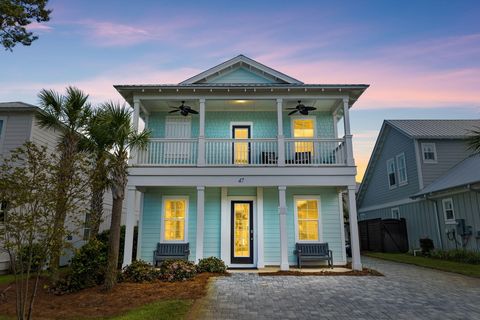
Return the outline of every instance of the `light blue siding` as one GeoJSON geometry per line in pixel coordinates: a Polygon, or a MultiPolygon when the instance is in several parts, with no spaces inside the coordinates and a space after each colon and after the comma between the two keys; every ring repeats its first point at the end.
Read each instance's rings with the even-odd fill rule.
{"type": "MultiPolygon", "coordinates": [[[[371,175],[362,202],[359,204],[360,208],[408,198],[412,195],[419,191],[418,178],[414,145],[412,140],[397,131],[387,127],[384,143],[379,152],[380,152],[373,168],[371,168],[371,175]],[[389,189],[386,161],[394,157],[396,163],[396,156],[401,153],[404,153],[406,162],[408,184],[402,186],[398,186],[398,174],[396,174],[397,187],[393,189],[389,189]]],[[[397,163],[396,168],[398,167],[397,163]]]]}
{"type": "MultiPolygon", "coordinates": [[[[275,138],[277,135],[277,116],[276,111],[267,111],[245,112],[240,110],[231,112],[226,111],[210,112],[206,112],[206,119],[205,132],[206,138],[231,138],[231,122],[252,122],[253,126],[251,134],[252,138],[275,138]]],[[[316,124],[317,134],[319,138],[334,138],[335,135],[334,130],[333,118],[331,114],[327,112],[314,112],[310,114],[316,117],[316,124]]],[[[154,138],[165,138],[165,117],[169,115],[167,112],[155,112],[150,114],[148,123],[148,127],[151,131],[154,138]]],[[[288,116],[288,112],[283,112],[283,118],[284,134],[286,138],[292,137],[291,126],[292,117],[288,116]]],[[[191,116],[192,124],[191,137],[198,137],[199,127],[199,116],[191,116]]]]}
{"type": "Polygon", "coordinates": [[[252,72],[244,68],[240,67],[232,70],[231,72],[221,75],[208,81],[210,83],[230,83],[228,84],[235,83],[275,83],[271,80],[266,78],[252,72]]]}
{"type": "Polygon", "coordinates": [[[287,217],[288,239],[288,259],[290,264],[296,264],[296,257],[293,252],[295,248],[295,243],[294,202],[294,196],[306,195],[319,196],[321,205],[320,211],[321,231],[323,234],[323,242],[328,242],[329,248],[333,253],[334,263],[339,263],[344,260],[343,253],[343,246],[341,236],[341,217],[338,194],[335,188],[313,187],[306,188],[300,187],[294,187],[290,188],[287,188],[287,217]]]}
{"type": "Polygon", "coordinates": [[[265,265],[279,265],[280,261],[280,252],[279,213],[278,208],[279,204],[278,195],[278,188],[263,188],[264,202],[264,257],[265,265]]]}
{"type": "Polygon", "coordinates": [[[188,240],[190,247],[190,253],[189,260],[195,261],[196,237],[196,188],[190,187],[159,187],[157,188],[148,188],[144,195],[142,226],[141,239],[142,243],[141,250],[141,259],[148,262],[152,262],[154,250],[161,237],[162,197],[170,195],[181,196],[189,196],[188,213],[188,240]]]}
{"type": "Polygon", "coordinates": [[[205,229],[204,238],[204,257],[208,257],[213,256],[220,258],[221,254],[220,255],[221,246],[220,248],[221,230],[221,188],[212,188],[210,187],[205,189],[205,210],[204,231],[205,229]]]}

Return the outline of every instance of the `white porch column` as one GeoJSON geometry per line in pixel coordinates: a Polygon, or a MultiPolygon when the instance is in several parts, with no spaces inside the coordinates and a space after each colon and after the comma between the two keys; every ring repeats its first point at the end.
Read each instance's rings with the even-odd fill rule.
{"type": "Polygon", "coordinates": [[[347,96],[343,98],[343,110],[345,137],[345,145],[347,164],[349,166],[353,166],[355,165],[353,155],[353,148],[352,137],[350,128],[349,109],[349,97],[347,96]]]}
{"type": "Polygon", "coordinates": [[[263,210],[264,206],[263,195],[263,187],[257,187],[257,249],[257,268],[265,268],[264,259],[264,225],[263,210]]]}
{"type": "Polygon", "coordinates": [[[287,233],[286,216],[287,212],[286,199],[286,186],[278,186],[279,194],[279,205],[280,227],[280,240],[281,260],[280,269],[283,271],[289,270],[288,255],[288,244],[287,233]]]}
{"type": "Polygon", "coordinates": [[[278,130],[277,134],[278,152],[278,166],[284,166],[285,164],[285,143],[283,129],[283,99],[279,98],[278,100],[277,98],[277,126],[278,130]]]}
{"type": "Polygon", "coordinates": [[[358,227],[357,215],[356,200],[355,196],[356,186],[348,186],[349,211],[350,236],[350,241],[352,256],[352,270],[362,270],[362,266],[360,254],[359,236],[358,227]]]}
{"type": "Polygon", "coordinates": [[[126,226],[125,234],[124,251],[123,261],[122,266],[124,267],[131,264],[132,260],[133,244],[133,240],[135,221],[135,214],[137,201],[136,200],[136,194],[137,192],[135,186],[127,186],[126,207],[127,205],[125,226],[126,226]]]}
{"type": "Polygon", "coordinates": [[[197,186],[197,218],[196,241],[196,258],[197,264],[200,259],[203,259],[204,243],[204,215],[205,209],[204,211],[205,205],[205,186],[197,186]]]}
{"type": "Polygon", "coordinates": [[[205,99],[203,98],[199,100],[199,127],[198,148],[198,154],[197,165],[200,166],[205,166],[205,99]]]}
{"type": "MultiPolygon", "coordinates": [[[[136,132],[138,132],[139,125],[140,109],[141,108],[140,103],[141,103],[139,99],[134,99],[133,114],[132,120],[133,124],[133,127],[136,132]]],[[[138,161],[138,149],[134,147],[131,151],[131,155],[130,164],[136,164],[138,161]]]]}

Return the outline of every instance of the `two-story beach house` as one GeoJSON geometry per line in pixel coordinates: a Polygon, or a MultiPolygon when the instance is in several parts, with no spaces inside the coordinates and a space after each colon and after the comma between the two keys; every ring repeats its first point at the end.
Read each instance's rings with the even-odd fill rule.
{"type": "Polygon", "coordinates": [[[358,194],[358,204],[359,220],[405,218],[409,245],[410,250],[418,249],[420,238],[430,238],[437,249],[446,249],[463,248],[480,252],[480,154],[475,154],[468,148],[467,139],[473,135],[472,131],[480,127],[480,120],[385,120],[381,129],[358,194]]]}
{"type": "Polygon", "coordinates": [[[189,260],[195,261],[208,256],[220,257],[230,267],[261,268],[268,265],[280,266],[284,271],[297,262],[294,254],[295,244],[304,242],[327,243],[333,252],[334,264],[346,265],[345,242],[341,193],[348,189],[354,269],[361,269],[359,250],[355,198],[355,181],[356,169],[353,156],[349,117],[349,110],[369,85],[356,85],[306,84],[247,57],[240,55],[177,84],[115,85],[116,89],[134,109],[134,126],[149,128],[152,136],[145,150],[133,151],[128,180],[125,255],[124,266],[130,263],[136,204],[140,206],[138,258],[150,262],[157,243],[188,243],[190,250],[189,260]],[[339,126],[345,130],[339,135],[339,126]]]}

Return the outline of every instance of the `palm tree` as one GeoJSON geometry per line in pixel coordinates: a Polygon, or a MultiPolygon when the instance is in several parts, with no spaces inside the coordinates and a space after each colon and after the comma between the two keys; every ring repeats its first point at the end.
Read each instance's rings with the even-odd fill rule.
{"type": "Polygon", "coordinates": [[[94,158],[94,167],[90,176],[92,196],[91,197],[90,208],[86,220],[86,226],[89,230],[89,238],[96,238],[102,220],[103,210],[104,194],[109,185],[107,167],[107,162],[112,144],[113,137],[102,124],[100,120],[104,111],[100,109],[92,113],[86,128],[87,136],[81,142],[82,149],[91,153],[94,158]]]}
{"type": "Polygon", "coordinates": [[[52,248],[49,266],[51,270],[52,281],[58,280],[58,270],[60,257],[63,247],[63,241],[65,234],[65,222],[71,200],[68,191],[72,186],[73,177],[75,173],[75,164],[79,151],[79,142],[81,138],[81,134],[91,113],[90,105],[88,102],[88,96],[80,90],[74,87],[67,87],[66,91],[66,95],[62,95],[52,90],[43,90],[39,93],[40,105],[43,111],[39,116],[39,125],[46,128],[52,128],[58,130],[62,133],[61,137],[57,145],[57,149],[60,155],[56,171],[56,187],[57,194],[54,225],[56,231],[52,244],[52,248]]]}
{"type": "Polygon", "coordinates": [[[476,153],[480,152],[480,127],[477,127],[477,128],[471,131],[471,133],[474,135],[470,137],[468,142],[469,148],[470,149],[474,152],[476,153]]]}
{"type": "Polygon", "coordinates": [[[117,271],[119,251],[120,235],[120,229],[122,206],[125,195],[125,190],[127,182],[129,151],[135,148],[145,148],[147,144],[150,133],[144,130],[140,134],[131,123],[131,112],[128,107],[111,102],[102,105],[102,109],[99,121],[112,136],[113,138],[112,148],[108,165],[108,169],[113,200],[111,218],[111,222],[109,238],[108,259],[107,268],[105,278],[105,287],[108,291],[113,288],[117,281],[117,271]]]}

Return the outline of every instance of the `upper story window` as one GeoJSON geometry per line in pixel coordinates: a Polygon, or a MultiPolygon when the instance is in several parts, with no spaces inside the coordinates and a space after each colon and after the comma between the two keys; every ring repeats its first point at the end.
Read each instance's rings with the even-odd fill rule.
{"type": "Polygon", "coordinates": [[[162,233],[162,240],[166,242],[186,242],[187,228],[188,204],[188,197],[172,197],[164,197],[163,202],[162,226],[163,224],[162,233]]]}
{"type": "Polygon", "coordinates": [[[312,242],[320,240],[320,217],[319,204],[320,202],[318,197],[306,196],[296,196],[295,199],[295,203],[296,233],[296,240],[300,242],[312,242]]]}
{"type": "Polygon", "coordinates": [[[435,143],[423,143],[421,144],[423,161],[425,163],[437,163],[437,156],[435,143]]]}
{"type": "Polygon", "coordinates": [[[395,162],[394,158],[390,158],[392,159],[387,160],[387,170],[389,187],[390,189],[395,188],[397,183],[396,180],[396,176],[395,172],[396,170],[395,166],[395,162]]]}
{"type": "MultiPolygon", "coordinates": [[[[292,132],[294,138],[306,139],[315,137],[315,119],[312,117],[307,118],[301,117],[303,118],[292,118],[292,132]]],[[[297,153],[304,152],[308,152],[313,154],[314,145],[312,141],[300,141],[295,143],[295,152],[297,153]]]]}
{"type": "Polygon", "coordinates": [[[400,211],[398,207],[396,207],[391,209],[391,213],[392,219],[400,219],[400,211]]]}
{"type": "Polygon", "coordinates": [[[6,210],[7,202],[5,201],[0,201],[0,224],[4,224],[5,222],[6,210]]]}
{"type": "Polygon", "coordinates": [[[396,156],[396,157],[398,172],[398,179],[399,185],[404,185],[408,183],[407,169],[406,166],[405,154],[403,153],[400,154],[396,156]]]}
{"type": "Polygon", "coordinates": [[[455,221],[455,216],[453,204],[453,200],[450,198],[446,199],[444,199],[442,200],[444,216],[445,222],[450,223],[454,223],[455,221]]]}

